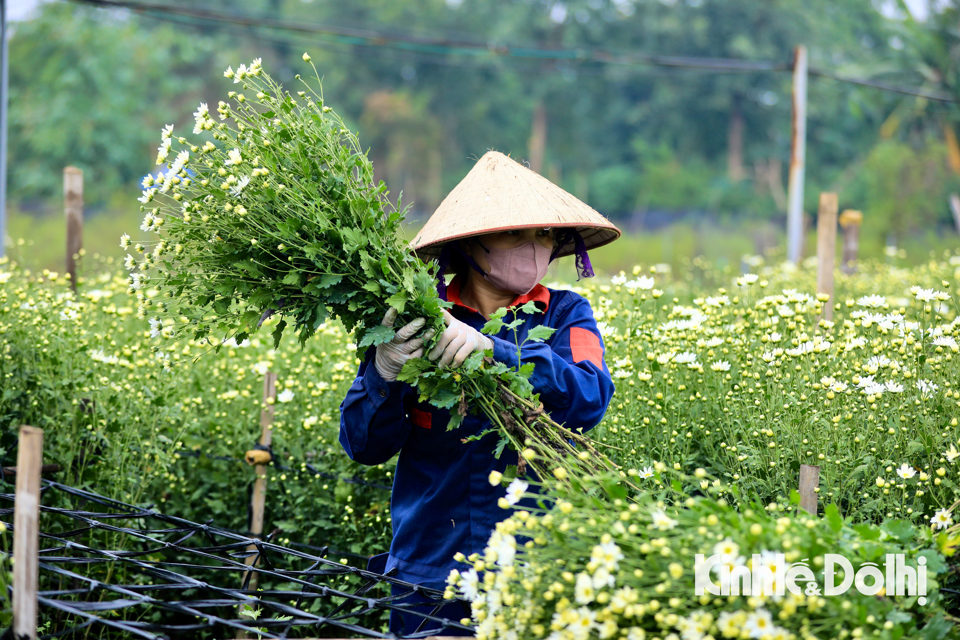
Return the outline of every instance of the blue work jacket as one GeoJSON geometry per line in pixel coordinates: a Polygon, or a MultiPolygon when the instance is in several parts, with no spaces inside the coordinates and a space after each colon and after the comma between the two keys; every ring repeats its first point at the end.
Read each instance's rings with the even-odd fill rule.
{"type": "MultiPolygon", "coordinates": [[[[450,412],[418,401],[418,392],[407,383],[383,380],[374,365],[375,348],[369,349],[341,406],[340,442],[351,459],[369,466],[386,462],[399,452],[392,493],[391,508],[393,538],[389,555],[371,560],[371,570],[398,569],[398,578],[440,589],[451,569],[460,567],[453,557],[457,553],[482,552],[497,522],[509,515],[496,504],[506,489],[488,483],[489,472],[517,463],[517,452],[505,451],[499,459],[494,457],[495,434],[464,444],[460,440],[491,426],[484,415],[468,415],[457,430],[445,431],[450,412]]],[[[520,361],[535,365],[530,381],[554,421],[585,431],[600,423],[615,389],[603,357],[604,347],[589,302],[577,293],[537,286],[533,291],[516,299],[511,306],[534,300],[543,313],[518,315],[525,320],[517,332],[521,343],[530,328],[543,324],[556,330],[546,342],[522,345],[520,361]]],[[[455,304],[451,312],[456,318],[479,330],[487,320],[460,300],[458,278],[447,289],[447,299],[455,304]]],[[[505,329],[493,337],[493,358],[512,367],[518,367],[517,347],[512,330],[505,329]]]]}

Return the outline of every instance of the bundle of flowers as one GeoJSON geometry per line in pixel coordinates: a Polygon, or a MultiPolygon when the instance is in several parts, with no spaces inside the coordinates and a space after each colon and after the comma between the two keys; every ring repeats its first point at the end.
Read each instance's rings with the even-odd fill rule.
{"type": "MultiPolygon", "coordinates": [[[[216,107],[217,120],[204,103],[196,110],[193,134],[213,138],[202,141],[174,135],[172,124],[164,128],[156,162],[166,168],[144,180],[142,230],[158,232],[159,241],[133,247],[143,258],[127,257],[131,289],[157,288],[159,296],[141,296],[140,315],[149,317],[155,336],[206,338],[218,345],[227,340],[243,341],[273,315],[277,315],[273,336],[277,345],[291,322],[302,345],[330,315],[354,333],[358,350],[393,340],[395,329],[381,322],[390,307],[398,311],[397,328],[420,316],[428,319],[423,331],[436,330],[426,350],[431,349],[443,328],[442,308],[452,306],[437,295],[435,274],[407,248],[400,229],[405,213],[388,203],[386,185],[374,183],[372,166],[354,134],[323,99],[322,90],[297,77],[304,87],[293,96],[268,76],[257,59],[251,64],[224,73],[240,86],[216,107]]],[[[499,452],[507,445],[520,452],[520,472],[528,463],[539,474],[613,467],[584,437],[553,422],[543,409],[527,378],[530,369],[513,370],[478,351],[456,370],[421,359],[409,362],[399,379],[417,385],[422,399],[452,411],[449,428],[456,428],[469,411],[483,411],[500,435],[499,452]]],[[[485,330],[491,332],[504,325],[501,312],[485,330]]],[[[532,340],[545,340],[550,333],[541,330],[532,340]]],[[[120,243],[129,247],[128,235],[120,243]]]]}
{"type": "Polygon", "coordinates": [[[678,480],[662,483],[660,470],[647,481],[656,488],[627,499],[624,491],[600,477],[542,492],[544,508],[517,508],[492,534],[484,553],[460,559],[471,567],[451,572],[445,597],[461,596],[471,601],[478,640],[509,638],[564,640],[595,638],[654,639],[761,638],[769,640],[847,638],[935,638],[958,637],[939,587],[949,570],[944,558],[958,541],[947,531],[915,528],[906,521],[890,521],[882,525],[852,525],[830,506],[824,519],[796,513],[786,505],[738,509],[715,497],[685,495],[678,480]]]}

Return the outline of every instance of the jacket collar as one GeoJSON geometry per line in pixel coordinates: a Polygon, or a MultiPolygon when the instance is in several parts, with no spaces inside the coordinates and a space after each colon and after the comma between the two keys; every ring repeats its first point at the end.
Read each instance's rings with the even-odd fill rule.
{"type": "MultiPolygon", "coordinates": [[[[508,306],[516,306],[525,304],[526,302],[533,301],[539,305],[544,312],[548,309],[550,300],[550,290],[541,284],[537,284],[531,291],[526,294],[517,296],[508,306]]],[[[456,306],[462,307],[475,313],[479,313],[479,311],[467,305],[461,300],[460,295],[462,284],[459,274],[451,281],[446,290],[446,299],[451,302],[456,306]]]]}

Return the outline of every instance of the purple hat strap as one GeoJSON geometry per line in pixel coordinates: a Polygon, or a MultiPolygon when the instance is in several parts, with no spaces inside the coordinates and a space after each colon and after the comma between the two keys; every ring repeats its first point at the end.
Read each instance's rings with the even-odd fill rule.
{"type": "Polygon", "coordinates": [[[582,278],[593,277],[595,274],[587,252],[585,247],[585,243],[582,237],[576,229],[568,228],[563,231],[558,237],[558,245],[551,255],[551,261],[556,258],[559,253],[569,242],[573,241],[575,245],[574,250],[576,267],[578,272],[578,281],[582,278]]]}
{"type": "MultiPolygon", "coordinates": [[[[486,275],[473,258],[465,253],[461,247],[459,241],[454,240],[445,244],[438,259],[437,277],[438,281],[437,290],[442,299],[446,299],[446,293],[447,287],[444,276],[450,264],[453,252],[455,252],[460,256],[475,270],[482,276],[486,275]]],[[[481,244],[479,245],[489,254],[489,250],[481,244]]]]}

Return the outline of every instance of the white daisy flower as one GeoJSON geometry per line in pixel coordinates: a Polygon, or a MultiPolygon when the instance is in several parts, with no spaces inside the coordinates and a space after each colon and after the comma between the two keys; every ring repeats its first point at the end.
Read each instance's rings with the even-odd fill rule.
{"type": "Polygon", "coordinates": [[[508,486],[506,492],[506,499],[508,503],[512,505],[517,503],[522,497],[529,487],[528,483],[517,478],[515,478],[508,486]]]}
{"type": "Polygon", "coordinates": [[[628,289],[644,290],[648,290],[652,289],[655,283],[654,278],[647,276],[640,276],[640,277],[626,282],[625,285],[628,289]]]}
{"type": "Polygon", "coordinates": [[[903,479],[908,479],[912,478],[916,475],[916,471],[913,467],[906,463],[903,463],[895,472],[903,479]]]}
{"type": "Polygon", "coordinates": [[[678,521],[667,516],[664,511],[660,509],[656,509],[651,513],[653,525],[660,530],[666,530],[671,529],[677,525],[678,521]]]}
{"type": "Polygon", "coordinates": [[[870,295],[868,296],[863,296],[856,301],[858,305],[870,308],[882,308],[886,303],[885,297],[878,295],[870,295]]]}
{"type": "Polygon", "coordinates": [[[462,596],[467,600],[471,602],[476,601],[479,596],[479,578],[477,573],[473,568],[461,574],[458,587],[462,596]]]}
{"type": "Polygon", "coordinates": [[[931,524],[935,526],[938,530],[946,528],[953,524],[952,515],[948,509],[940,509],[930,519],[931,524]]]}
{"type": "Polygon", "coordinates": [[[938,390],[939,386],[931,382],[924,380],[918,380],[916,383],[917,388],[918,388],[922,395],[926,396],[938,390]]]}

